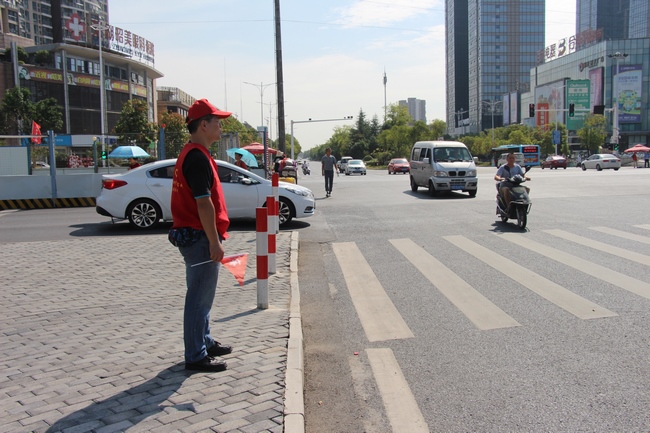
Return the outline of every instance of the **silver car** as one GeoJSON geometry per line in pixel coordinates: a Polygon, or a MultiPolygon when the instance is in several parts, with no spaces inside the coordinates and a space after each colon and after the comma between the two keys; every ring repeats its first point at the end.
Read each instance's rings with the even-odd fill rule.
{"type": "Polygon", "coordinates": [[[600,171],[604,169],[611,169],[618,170],[621,166],[621,160],[616,156],[612,154],[595,154],[582,161],[581,166],[582,170],[593,169],[600,171]]]}
{"type": "Polygon", "coordinates": [[[350,175],[356,173],[362,175],[366,175],[366,167],[363,161],[357,159],[353,159],[348,161],[345,167],[345,175],[350,175]]]}

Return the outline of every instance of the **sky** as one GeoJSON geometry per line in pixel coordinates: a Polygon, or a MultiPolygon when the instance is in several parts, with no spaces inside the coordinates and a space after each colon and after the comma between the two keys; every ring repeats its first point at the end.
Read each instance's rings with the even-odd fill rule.
{"type": "MultiPolygon", "coordinates": [[[[325,143],[331,136],[335,127],[353,124],[361,109],[369,120],[375,115],[383,122],[385,101],[389,105],[411,97],[426,100],[427,123],[435,119],[445,120],[445,51],[444,0],[332,0],[324,1],[280,0],[281,42],[285,109],[285,132],[290,135],[292,120],[294,135],[304,150],[325,143]],[[384,89],[384,71],[388,80],[384,89]],[[354,115],[352,121],[342,119],[354,115]],[[297,123],[311,119],[311,123],[297,123]]],[[[276,92],[274,0],[188,0],[182,3],[175,0],[109,0],[109,24],[134,32],[155,45],[155,68],[165,76],[157,81],[157,86],[177,87],[196,98],[206,98],[220,109],[231,111],[238,119],[256,127],[264,122],[272,139],[278,139],[276,92]]],[[[575,0],[546,0],[546,47],[575,33],[575,0]]]]}

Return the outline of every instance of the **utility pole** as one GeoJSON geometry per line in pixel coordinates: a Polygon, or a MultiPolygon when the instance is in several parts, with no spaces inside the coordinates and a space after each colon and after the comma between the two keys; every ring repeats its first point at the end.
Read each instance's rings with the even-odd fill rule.
{"type": "Polygon", "coordinates": [[[278,142],[279,150],[286,154],[285,135],[285,117],[283,87],[283,74],[282,59],[281,36],[280,4],[280,0],[274,0],[275,8],[275,34],[276,56],[276,81],[277,85],[278,121],[278,142]]]}
{"type": "Polygon", "coordinates": [[[608,55],[609,58],[614,58],[616,61],[616,73],[615,80],[613,83],[612,97],[613,113],[613,127],[612,136],[610,142],[613,145],[617,148],[612,150],[617,150],[619,142],[619,119],[618,108],[619,102],[618,85],[620,73],[619,60],[625,59],[629,54],[625,53],[615,52],[617,53],[608,55]],[[616,96],[616,102],[613,101],[616,96]]]}
{"type": "Polygon", "coordinates": [[[384,88],[384,124],[386,123],[387,117],[387,107],[386,88],[387,80],[386,71],[384,70],[383,82],[384,88]]]}

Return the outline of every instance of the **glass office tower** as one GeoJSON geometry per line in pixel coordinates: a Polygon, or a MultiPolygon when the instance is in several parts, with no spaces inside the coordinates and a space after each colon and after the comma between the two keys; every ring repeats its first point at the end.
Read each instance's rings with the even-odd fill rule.
{"type": "Polygon", "coordinates": [[[484,130],[492,127],[493,115],[495,127],[502,125],[502,106],[498,103],[503,95],[512,92],[525,92],[529,91],[530,71],[536,64],[536,53],[544,49],[545,35],[545,0],[447,0],[445,5],[446,19],[446,48],[447,120],[448,132],[453,135],[484,130]]]}

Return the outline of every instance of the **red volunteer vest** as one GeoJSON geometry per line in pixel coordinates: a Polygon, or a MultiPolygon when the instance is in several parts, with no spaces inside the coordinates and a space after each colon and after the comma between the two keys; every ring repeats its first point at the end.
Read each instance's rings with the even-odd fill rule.
{"type": "Polygon", "coordinates": [[[190,188],[187,183],[184,177],[182,167],[187,154],[193,149],[197,149],[204,153],[210,162],[212,168],[214,181],[210,191],[211,195],[210,197],[215,209],[216,224],[217,230],[223,239],[228,238],[227,229],[229,225],[229,220],[224,196],[218,174],[218,169],[216,163],[204,146],[193,143],[187,143],[184,147],[179,156],[176,163],[174,172],[171,199],[171,208],[173,220],[173,228],[190,227],[200,230],[204,230],[198,214],[198,206],[190,188]]]}

